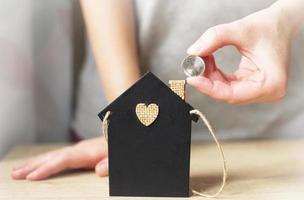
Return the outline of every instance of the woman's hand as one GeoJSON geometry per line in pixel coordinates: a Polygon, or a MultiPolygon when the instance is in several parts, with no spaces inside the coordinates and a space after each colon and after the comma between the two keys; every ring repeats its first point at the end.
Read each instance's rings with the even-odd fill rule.
{"type": "Polygon", "coordinates": [[[100,176],[106,176],[108,173],[108,164],[107,143],[104,138],[99,137],[94,139],[86,140],[78,143],[73,146],[67,147],[57,150],[45,153],[29,160],[26,163],[19,167],[14,168],[12,174],[12,178],[17,179],[37,180],[41,180],[46,178],[61,171],[71,169],[78,169],[82,168],[89,169],[95,168],[96,173],[100,176]]]}
{"type": "Polygon", "coordinates": [[[204,58],[206,65],[206,70],[202,76],[196,77],[191,77],[187,79],[188,83],[203,93],[213,98],[231,103],[275,102],[279,100],[285,95],[287,86],[287,71],[289,56],[289,51],[292,39],[295,32],[294,24],[290,22],[286,12],[279,6],[275,5],[267,9],[257,12],[237,21],[226,24],[218,25],[209,29],[188,49],[188,53],[194,55],[198,55],[204,58]],[[218,49],[228,45],[234,45],[242,55],[238,69],[232,74],[224,74],[215,63],[214,57],[211,55],[218,49]]]}

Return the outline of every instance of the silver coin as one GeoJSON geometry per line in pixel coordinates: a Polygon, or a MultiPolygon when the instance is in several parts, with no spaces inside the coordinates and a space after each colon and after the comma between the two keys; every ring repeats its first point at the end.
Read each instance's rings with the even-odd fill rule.
{"type": "Polygon", "coordinates": [[[201,57],[197,56],[190,55],[186,57],[182,62],[183,72],[184,70],[185,75],[189,77],[194,76],[198,76],[204,73],[205,69],[205,63],[203,59],[201,57]]]}

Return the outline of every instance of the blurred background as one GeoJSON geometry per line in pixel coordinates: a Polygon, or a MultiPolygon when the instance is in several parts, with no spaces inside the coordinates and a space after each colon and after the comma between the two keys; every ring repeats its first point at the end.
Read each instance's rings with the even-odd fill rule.
{"type": "Polygon", "coordinates": [[[77,79],[77,74],[84,59],[84,28],[78,1],[67,0],[63,1],[59,0],[45,1],[25,0],[21,1],[15,0],[2,0],[0,8],[0,101],[0,158],[15,144],[19,143],[68,141],[69,124],[75,102],[72,101],[76,85],[72,83],[77,79]]]}
{"type": "MultiPolygon", "coordinates": [[[[27,0],[1,0],[0,13],[0,134],[0,158],[11,148],[17,144],[30,143],[71,141],[71,124],[73,123],[77,92],[81,90],[85,98],[79,101],[81,114],[78,125],[88,129],[80,130],[92,138],[94,132],[99,129],[100,122],[96,115],[99,110],[93,106],[107,104],[105,100],[98,97],[92,100],[90,95],[99,94],[101,89],[95,67],[92,54],[86,42],[85,29],[79,2],[74,0],[53,0],[49,1],[27,0]],[[84,72],[87,79],[80,79],[80,72],[85,64],[87,66],[84,72]],[[86,85],[89,78],[92,83],[86,85]],[[79,81],[83,85],[78,89],[79,81]],[[88,101],[92,106],[87,106],[88,101]]],[[[215,111],[207,113],[211,122],[216,121],[219,115],[225,119],[215,125],[221,139],[233,138],[248,139],[284,137],[302,137],[303,105],[304,95],[299,95],[303,89],[298,85],[303,85],[303,55],[304,33],[303,29],[293,47],[291,65],[296,66],[289,71],[290,82],[288,98],[282,105],[252,105],[247,107],[233,106],[204,97],[199,93],[190,88],[188,94],[198,100],[190,103],[202,111],[211,104],[210,110],[215,111]],[[235,122],[243,119],[245,112],[248,119],[243,127],[253,129],[254,134],[249,138],[251,130],[238,129],[235,122]],[[284,129],[284,122],[288,122],[293,131],[284,129]],[[231,133],[225,133],[227,127],[231,129],[231,133]],[[204,104],[199,104],[203,98],[204,104]],[[222,114],[226,110],[226,117],[222,114]],[[256,117],[258,112],[260,117],[256,117]]],[[[183,30],[176,26],[176,35],[163,36],[167,32],[159,29],[152,16],[144,16],[145,9],[137,9],[143,17],[142,24],[146,23],[152,27],[142,26],[140,41],[147,41],[143,46],[143,60],[156,66],[167,66],[180,67],[175,62],[182,59],[185,55],[184,51],[188,45],[187,41],[193,41],[211,25],[232,21],[270,5],[274,0],[260,1],[250,3],[242,1],[235,1],[240,5],[230,8],[231,12],[218,12],[219,7],[215,2],[213,9],[205,8],[206,23],[197,22],[192,25],[199,30],[189,32],[184,42],[177,45],[183,51],[174,51],[168,56],[161,56],[167,53],[167,49],[184,30],[188,30],[186,25],[183,30]],[[146,40],[156,36],[163,37],[170,42],[164,44],[165,48],[158,49],[157,45],[153,46],[153,40],[146,40]],[[151,47],[155,49],[149,61],[151,47]],[[153,57],[159,57],[158,61],[152,62],[153,57]],[[209,20],[208,15],[215,16],[213,20],[209,20]],[[149,32],[149,28],[153,28],[156,32],[149,32]],[[179,59],[174,60],[172,56],[179,59]]],[[[236,50],[229,47],[222,50],[215,55],[219,64],[228,62],[230,66],[236,66],[239,62],[239,56],[236,50]]],[[[169,77],[172,68],[165,68],[160,67],[162,74],[160,78],[164,80],[169,77]]],[[[201,124],[194,124],[194,129],[201,130],[201,124]]],[[[184,78],[184,75],[180,69],[179,76],[173,78],[184,78]]],[[[193,134],[194,139],[199,137],[203,134],[193,134]]],[[[231,1],[225,1],[228,10],[231,1]]],[[[151,0],[150,5],[141,7],[154,7],[151,0]]],[[[142,5],[146,5],[146,1],[141,1],[142,5]]],[[[167,21],[172,21],[169,14],[167,21]]],[[[156,5],[164,6],[162,2],[156,5]]],[[[162,12],[167,12],[165,8],[162,12]]]]}

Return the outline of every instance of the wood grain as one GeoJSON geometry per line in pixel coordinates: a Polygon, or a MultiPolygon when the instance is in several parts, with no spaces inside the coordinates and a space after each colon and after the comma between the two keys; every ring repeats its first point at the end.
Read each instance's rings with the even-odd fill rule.
{"type": "MultiPolygon", "coordinates": [[[[304,158],[303,153],[304,139],[297,140],[271,141],[243,141],[226,143],[222,146],[225,152],[228,165],[228,181],[220,199],[264,200],[271,199],[282,199],[291,200],[304,199],[304,158]]],[[[0,163],[0,199],[73,199],[134,199],[134,197],[108,197],[108,178],[100,178],[95,175],[93,171],[76,171],[60,174],[44,181],[34,182],[12,180],[10,177],[11,168],[28,157],[53,149],[63,146],[58,144],[54,145],[41,145],[19,146],[13,149],[0,163]]],[[[213,144],[193,144],[191,156],[191,187],[206,192],[215,190],[219,186],[221,177],[221,167],[216,148],[213,144]]],[[[191,199],[206,199],[196,196],[192,196],[191,199]]],[[[154,198],[144,198],[140,197],[135,199],[156,199],[154,198]]],[[[167,198],[171,200],[175,198],[167,198]]]]}

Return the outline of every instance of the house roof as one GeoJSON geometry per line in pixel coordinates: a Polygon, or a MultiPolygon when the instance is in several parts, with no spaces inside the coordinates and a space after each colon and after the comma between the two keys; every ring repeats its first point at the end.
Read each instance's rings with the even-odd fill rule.
{"type": "MultiPolygon", "coordinates": [[[[113,101],[105,108],[98,114],[99,117],[102,121],[105,114],[106,112],[110,110],[115,110],[115,106],[118,102],[123,101],[124,101],[125,97],[129,95],[135,91],[133,90],[145,90],[145,88],[147,88],[154,83],[157,84],[157,87],[162,87],[162,89],[164,89],[173,96],[176,101],[179,101],[183,105],[191,110],[194,108],[174,92],[163,82],[156,76],[151,72],[148,72],[145,74],[137,81],[131,86],[123,93],[113,101]]],[[[193,116],[190,118],[194,121],[195,121],[199,120],[197,116],[193,116]]]]}

